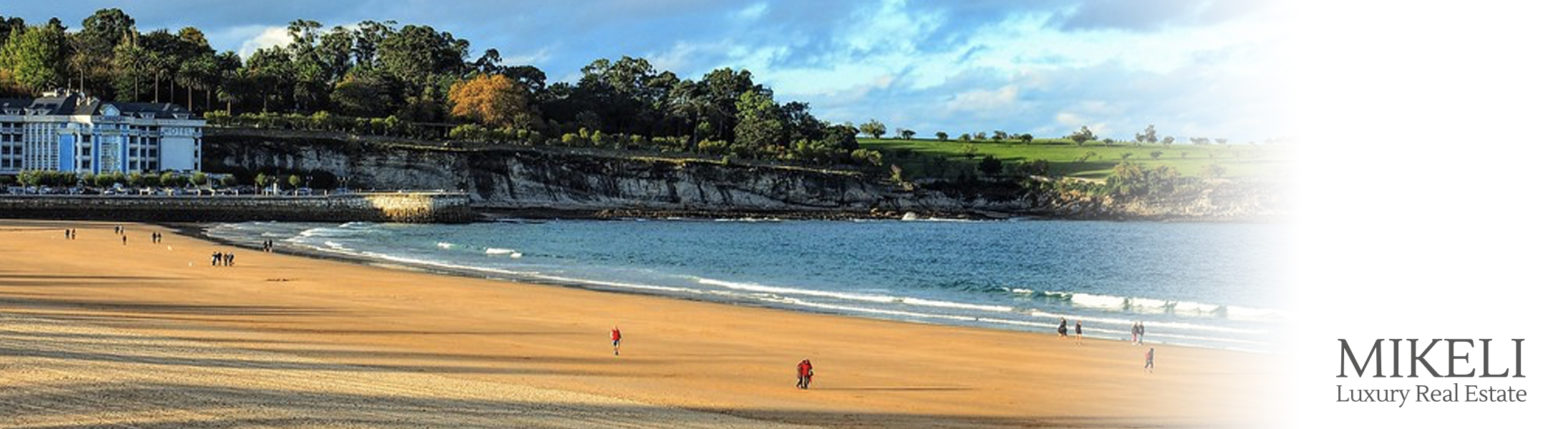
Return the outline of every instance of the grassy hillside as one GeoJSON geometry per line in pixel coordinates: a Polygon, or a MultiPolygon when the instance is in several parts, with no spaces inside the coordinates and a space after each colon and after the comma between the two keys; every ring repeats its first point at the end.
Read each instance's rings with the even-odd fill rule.
{"type": "Polygon", "coordinates": [[[907,140],[861,138],[861,146],[883,152],[885,158],[903,168],[913,177],[930,177],[941,171],[943,176],[951,176],[966,166],[971,172],[977,162],[986,155],[995,156],[1007,165],[1043,159],[1049,161],[1051,174],[1091,179],[1105,178],[1126,153],[1132,154],[1127,160],[1152,166],[1169,165],[1185,176],[1201,175],[1207,165],[1214,164],[1223,168],[1225,177],[1253,177],[1276,172],[1285,166],[1284,148],[1267,145],[1235,144],[1223,145],[1212,144],[1206,145],[1176,144],[1171,145],[1118,143],[1108,146],[1100,142],[1078,145],[1066,139],[1035,140],[1027,144],[1014,140],[972,142],[976,152],[972,158],[964,155],[965,143],[954,140],[943,142],[923,139],[907,140]],[[946,159],[947,167],[929,165],[933,156],[946,159]],[[928,157],[908,157],[899,155],[910,152],[928,155],[928,157]],[[1162,152],[1158,160],[1153,157],[1153,152],[1162,152]],[[1078,161],[1091,152],[1087,160],[1078,161]]]}

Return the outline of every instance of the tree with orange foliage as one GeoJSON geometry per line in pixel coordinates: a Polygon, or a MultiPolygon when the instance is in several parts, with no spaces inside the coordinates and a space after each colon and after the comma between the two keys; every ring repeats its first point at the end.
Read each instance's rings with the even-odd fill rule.
{"type": "Polygon", "coordinates": [[[452,105],[451,114],[455,117],[468,118],[489,126],[524,126],[532,120],[532,110],[529,105],[526,89],[518,82],[498,74],[482,74],[473,78],[454,82],[447,97],[452,105]]]}

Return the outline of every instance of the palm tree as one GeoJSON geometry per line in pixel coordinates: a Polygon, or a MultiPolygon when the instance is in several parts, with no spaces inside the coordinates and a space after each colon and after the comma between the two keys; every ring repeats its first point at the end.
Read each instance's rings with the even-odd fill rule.
{"type": "Polygon", "coordinates": [[[212,57],[203,55],[181,65],[175,79],[179,84],[187,89],[187,100],[186,107],[194,112],[193,93],[197,88],[210,93],[212,83],[216,80],[214,76],[218,74],[217,65],[212,57]]]}

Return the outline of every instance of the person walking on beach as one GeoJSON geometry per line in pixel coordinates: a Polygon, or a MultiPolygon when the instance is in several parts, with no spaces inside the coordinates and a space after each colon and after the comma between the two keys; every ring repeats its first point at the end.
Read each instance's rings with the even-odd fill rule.
{"type": "Polygon", "coordinates": [[[1083,321],[1079,320],[1075,322],[1074,331],[1076,335],[1076,342],[1081,345],[1083,338],[1083,333],[1082,322],[1083,321]]]}
{"type": "Polygon", "coordinates": [[[1059,338],[1067,338],[1067,320],[1063,317],[1061,317],[1059,325],[1057,331],[1059,335],[1059,338]]]}
{"type": "Polygon", "coordinates": [[[124,245],[128,244],[128,239],[125,235],[121,235],[122,239],[122,245],[124,245]]]}
{"type": "Polygon", "coordinates": [[[621,332],[618,328],[618,326],[612,328],[612,332],[611,336],[612,340],[612,346],[614,351],[614,355],[619,356],[619,344],[621,341],[622,336],[621,332]]]}
{"type": "Polygon", "coordinates": [[[218,252],[214,252],[211,256],[211,266],[217,266],[219,261],[221,258],[221,254],[218,252]]]}
{"type": "Polygon", "coordinates": [[[1137,341],[1139,345],[1143,344],[1145,339],[1146,333],[1144,322],[1138,322],[1136,327],[1137,331],[1137,341]]]}
{"type": "Polygon", "coordinates": [[[809,359],[804,359],[799,363],[797,365],[797,388],[802,389],[809,389],[809,385],[814,374],[813,367],[809,359]]]}
{"type": "Polygon", "coordinates": [[[1151,373],[1154,371],[1154,348],[1149,348],[1145,355],[1146,361],[1145,368],[1146,372],[1151,373]]]}
{"type": "Polygon", "coordinates": [[[235,255],[232,253],[228,253],[225,257],[225,266],[233,266],[234,262],[235,255]]]}

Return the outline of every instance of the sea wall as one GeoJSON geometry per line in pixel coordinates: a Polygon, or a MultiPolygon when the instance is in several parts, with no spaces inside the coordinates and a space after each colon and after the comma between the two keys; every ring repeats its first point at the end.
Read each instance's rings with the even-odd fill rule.
{"type": "Polygon", "coordinates": [[[416,223],[462,222],[473,219],[468,196],[461,193],[425,192],[387,193],[346,194],[327,196],[114,196],[80,195],[16,195],[0,196],[0,218],[85,219],[98,219],[132,221],[240,221],[257,220],[338,222],[369,221],[416,223]]]}

